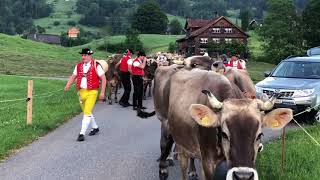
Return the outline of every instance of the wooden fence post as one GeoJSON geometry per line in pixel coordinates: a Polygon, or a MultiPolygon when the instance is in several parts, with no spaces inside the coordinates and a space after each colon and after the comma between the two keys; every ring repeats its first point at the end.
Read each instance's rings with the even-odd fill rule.
{"type": "Polygon", "coordinates": [[[284,173],[285,159],[285,127],[283,127],[282,134],[282,155],[281,168],[281,172],[283,176],[284,173]]]}
{"type": "Polygon", "coordinates": [[[27,106],[27,125],[31,125],[32,123],[32,103],[33,87],[33,80],[28,80],[28,92],[27,99],[28,97],[27,106]]]}

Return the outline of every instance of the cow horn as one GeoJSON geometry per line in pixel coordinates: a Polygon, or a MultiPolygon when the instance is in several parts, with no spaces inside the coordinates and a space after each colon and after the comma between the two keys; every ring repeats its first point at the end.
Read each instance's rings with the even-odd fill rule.
{"type": "Polygon", "coordinates": [[[214,95],[208,90],[202,90],[202,93],[206,95],[208,97],[209,101],[209,102],[213,108],[220,109],[222,108],[223,104],[222,102],[218,101],[214,95]]]}
{"type": "Polygon", "coordinates": [[[267,111],[272,109],[277,98],[281,96],[281,94],[280,94],[274,93],[276,94],[273,94],[271,98],[266,100],[264,103],[262,100],[258,99],[256,99],[260,109],[263,111],[267,111]]]}

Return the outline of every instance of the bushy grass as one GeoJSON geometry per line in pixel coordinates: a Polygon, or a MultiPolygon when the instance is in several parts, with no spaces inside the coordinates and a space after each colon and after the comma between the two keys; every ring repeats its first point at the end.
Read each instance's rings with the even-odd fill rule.
{"type": "MultiPolygon", "coordinates": [[[[64,81],[53,80],[33,79],[34,90],[33,95],[33,123],[30,127],[26,125],[26,110],[27,104],[25,100],[10,102],[0,102],[0,114],[1,112],[0,121],[0,159],[2,159],[16,149],[31,142],[40,136],[57,127],[66,120],[72,117],[80,112],[80,108],[78,104],[78,100],[74,88],[70,89],[66,94],[62,90],[66,82],[64,81]],[[53,92],[50,97],[46,97],[48,92],[53,92]]],[[[26,98],[27,86],[27,81],[32,78],[25,78],[12,76],[0,75],[0,101],[11,99],[15,99],[26,98]]]]}
{"type": "MultiPolygon", "coordinates": [[[[315,145],[315,143],[300,129],[295,130],[291,130],[286,136],[286,152],[285,167],[283,175],[281,169],[281,159],[282,161],[281,152],[282,152],[281,145],[281,139],[276,140],[271,142],[264,145],[265,150],[259,153],[257,161],[257,169],[259,173],[259,179],[264,180],[283,180],[287,179],[294,180],[318,180],[320,176],[320,146],[315,145]]],[[[320,125],[315,125],[317,126],[307,128],[311,135],[319,142],[320,140],[320,125]]]]}

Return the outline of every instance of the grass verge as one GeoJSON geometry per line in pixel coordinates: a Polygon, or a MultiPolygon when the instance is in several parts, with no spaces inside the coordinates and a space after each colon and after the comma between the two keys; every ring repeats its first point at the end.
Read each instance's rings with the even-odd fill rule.
{"type": "MultiPolygon", "coordinates": [[[[74,88],[66,93],[57,90],[62,90],[66,82],[64,81],[55,80],[33,79],[34,88],[33,109],[33,123],[30,127],[26,125],[26,110],[27,104],[25,100],[4,103],[0,102],[0,114],[1,112],[0,121],[0,159],[3,159],[16,149],[17,149],[31,142],[41,136],[54,129],[64,122],[80,112],[80,108],[78,104],[78,100],[74,88]],[[49,97],[43,97],[46,93],[55,91],[58,92],[49,97]]],[[[3,100],[26,98],[27,86],[27,81],[33,78],[28,78],[0,75],[0,101],[5,101],[3,100]]]]}
{"type": "MultiPolygon", "coordinates": [[[[264,180],[318,180],[320,176],[320,146],[316,146],[314,142],[300,129],[298,129],[289,131],[286,137],[286,155],[284,172],[282,175],[281,168],[281,151],[282,153],[281,144],[281,139],[276,140],[271,142],[264,145],[265,150],[259,153],[257,161],[257,169],[259,173],[259,179],[264,180]]],[[[320,139],[320,124],[306,129],[319,143],[320,139]]]]}

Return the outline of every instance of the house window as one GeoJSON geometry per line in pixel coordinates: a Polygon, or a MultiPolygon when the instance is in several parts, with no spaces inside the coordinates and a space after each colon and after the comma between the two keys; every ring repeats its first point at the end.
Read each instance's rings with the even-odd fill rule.
{"type": "Polygon", "coordinates": [[[227,43],[231,43],[232,41],[232,39],[230,38],[225,38],[225,42],[227,43]]]}
{"type": "Polygon", "coordinates": [[[205,48],[200,48],[200,54],[203,54],[207,52],[207,49],[205,48]]]}
{"type": "Polygon", "coordinates": [[[204,44],[208,43],[208,38],[200,38],[200,43],[204,44]]]}
{"type": "Polygon", "coordinates": [[[220,28],[215,28],[211,29],[214,30],[211,32],[216,33],[220,33],[220,28]]]}
{"type": "Polygon", "coordinates": [[[220,43],[220,39],[218,38],[212,38],[212,41],[215,43],[220,43]]]}
{"type": "Polygon", "coordinates": [[[232,33],[232,28],[225,28],[225,33],[232,33]]]}

